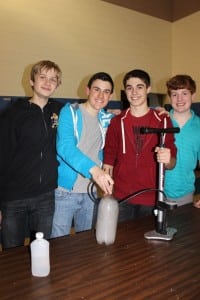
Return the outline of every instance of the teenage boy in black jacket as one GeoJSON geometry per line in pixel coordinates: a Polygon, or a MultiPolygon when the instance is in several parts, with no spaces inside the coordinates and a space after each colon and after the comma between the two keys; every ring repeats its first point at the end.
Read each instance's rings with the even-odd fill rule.
{"type": "Polygon", "coordinates": [[[28,100],[19,100],[15,103],[1,116],[0,137],[0,182],[1,188],[0,207],[2,216],[2,242],[3,248],[7,248],[22,245],[27,234],[27,226],[31,237],[38,231],[44,232],[44,238],[49,238],[51,233],[54,208],[54,190],[57,186],[57,168],[58,164],[56,158],[55,138],[58,115],[62,105],[57,102],[49,100],[49,98],[61,83],[61,78],[62,74],[58,65],[50,61],[40,61],[33,66],[31,72],[30,81],[33,91],[33,96],[28,100]]]}

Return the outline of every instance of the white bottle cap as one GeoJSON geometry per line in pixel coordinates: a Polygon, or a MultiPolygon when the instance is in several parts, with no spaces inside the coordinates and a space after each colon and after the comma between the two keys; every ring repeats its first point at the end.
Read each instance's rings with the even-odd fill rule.
{"type": "Polygon", "coordinates": [[[38,239],[42,239],[44,236],[43,232],[37,232],[36,235],[37,240],[38,239]]]}

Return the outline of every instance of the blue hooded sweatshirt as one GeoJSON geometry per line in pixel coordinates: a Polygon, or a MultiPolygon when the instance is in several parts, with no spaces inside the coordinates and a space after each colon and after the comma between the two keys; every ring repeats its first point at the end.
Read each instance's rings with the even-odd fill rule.
{"type": "MultiPolygon", "coordinates": [[[[62,109],[60,113],[59,118],[57,132],[57,139],[56,143],[57,147],[57,158],[59,163],[58,172],[58,185],[70,191],[72,190],[77,178],[78,174],[82,174],[85,178],[92,178],[89,170],[97,164],[93,161],[78,148],[78,144],[80,139],[83,124],[82,121],[82,114],[78,103],[72,104],[67,103],[62,109]]],[[[101,148],[99,152],[99,157],[102,162],[103,156],[102,150],[104,146],[106,130],[110,123],[110,121],[114,115],[111,113],[109,113],[102,109],[98,114],[99,125],[101,130],[102,138],[102,144],[101,148]]]]}

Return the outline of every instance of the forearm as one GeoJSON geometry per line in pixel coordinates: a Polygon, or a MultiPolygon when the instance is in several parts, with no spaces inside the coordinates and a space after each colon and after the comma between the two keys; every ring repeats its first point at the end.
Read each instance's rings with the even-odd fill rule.
{"type": "Polygon", "coordinates": [[[62,146],[57,143],[57,152],[59,156],[60,156],[62,160],[61,162],[63,162],[70,166],[72,168],[77,172],[81,174],[87,178],[91,178],[91,174],[89,171],[92,167],[96,166],[96,163],[92,160],[80,150],[77,146],[70,144],[70,142],[68,143],[62,145],[62,146]],[[72,145],[72,147],[69,146],[72,145]]]}
{"type": "Polygon", "coordinates": [[[170,160],[170,162],[165,164],[165,168],[169,170],[173,169],[175,167],[176,163],[176,158],[174,157],[173,156],[170,160]]]}
{"type": "Polygon", "coordinates": [[[113,166],[108,164],[103,164],[103,170],[112,177],[113,177],[113,166]]]}

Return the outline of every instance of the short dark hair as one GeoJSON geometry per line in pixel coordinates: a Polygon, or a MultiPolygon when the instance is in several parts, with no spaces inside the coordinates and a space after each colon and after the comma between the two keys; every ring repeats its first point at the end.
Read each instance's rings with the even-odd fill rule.
{"type": "Polygon", "coordinates": [[[168,80],[166,84],[167,88],[167,92],[170,97],[171,94],[171,90],[186,89],[188,89],[193,95],[196,91],[196,84],[194,80],[188,75],[181,74],[177,75],[168,80]]]}
{"type": "Polygon", "coordinates": [[[111,77],[108,73],[102,72],[97,72],[99,73],[95,73],[89,80],[87,85],[89,89],[90,87],[91,89],[92,84],[95,80],[99,79],[103,81],[107,81],[110,82],[111,86],[111,93],[113,93],[114,89],[114,83],[111,77]]]}
{"type": "Polygon", "coordinates": [[[135,70],[132,70],[127,73],[126,74],[123,79],[123,84],[125,89],[127,81],[131,78],[140,78],[146,85],[146,87],[149,87],[151,84],[151,82],[149,74],[143,70],[137,69],[133,69],[135,70]]]}

